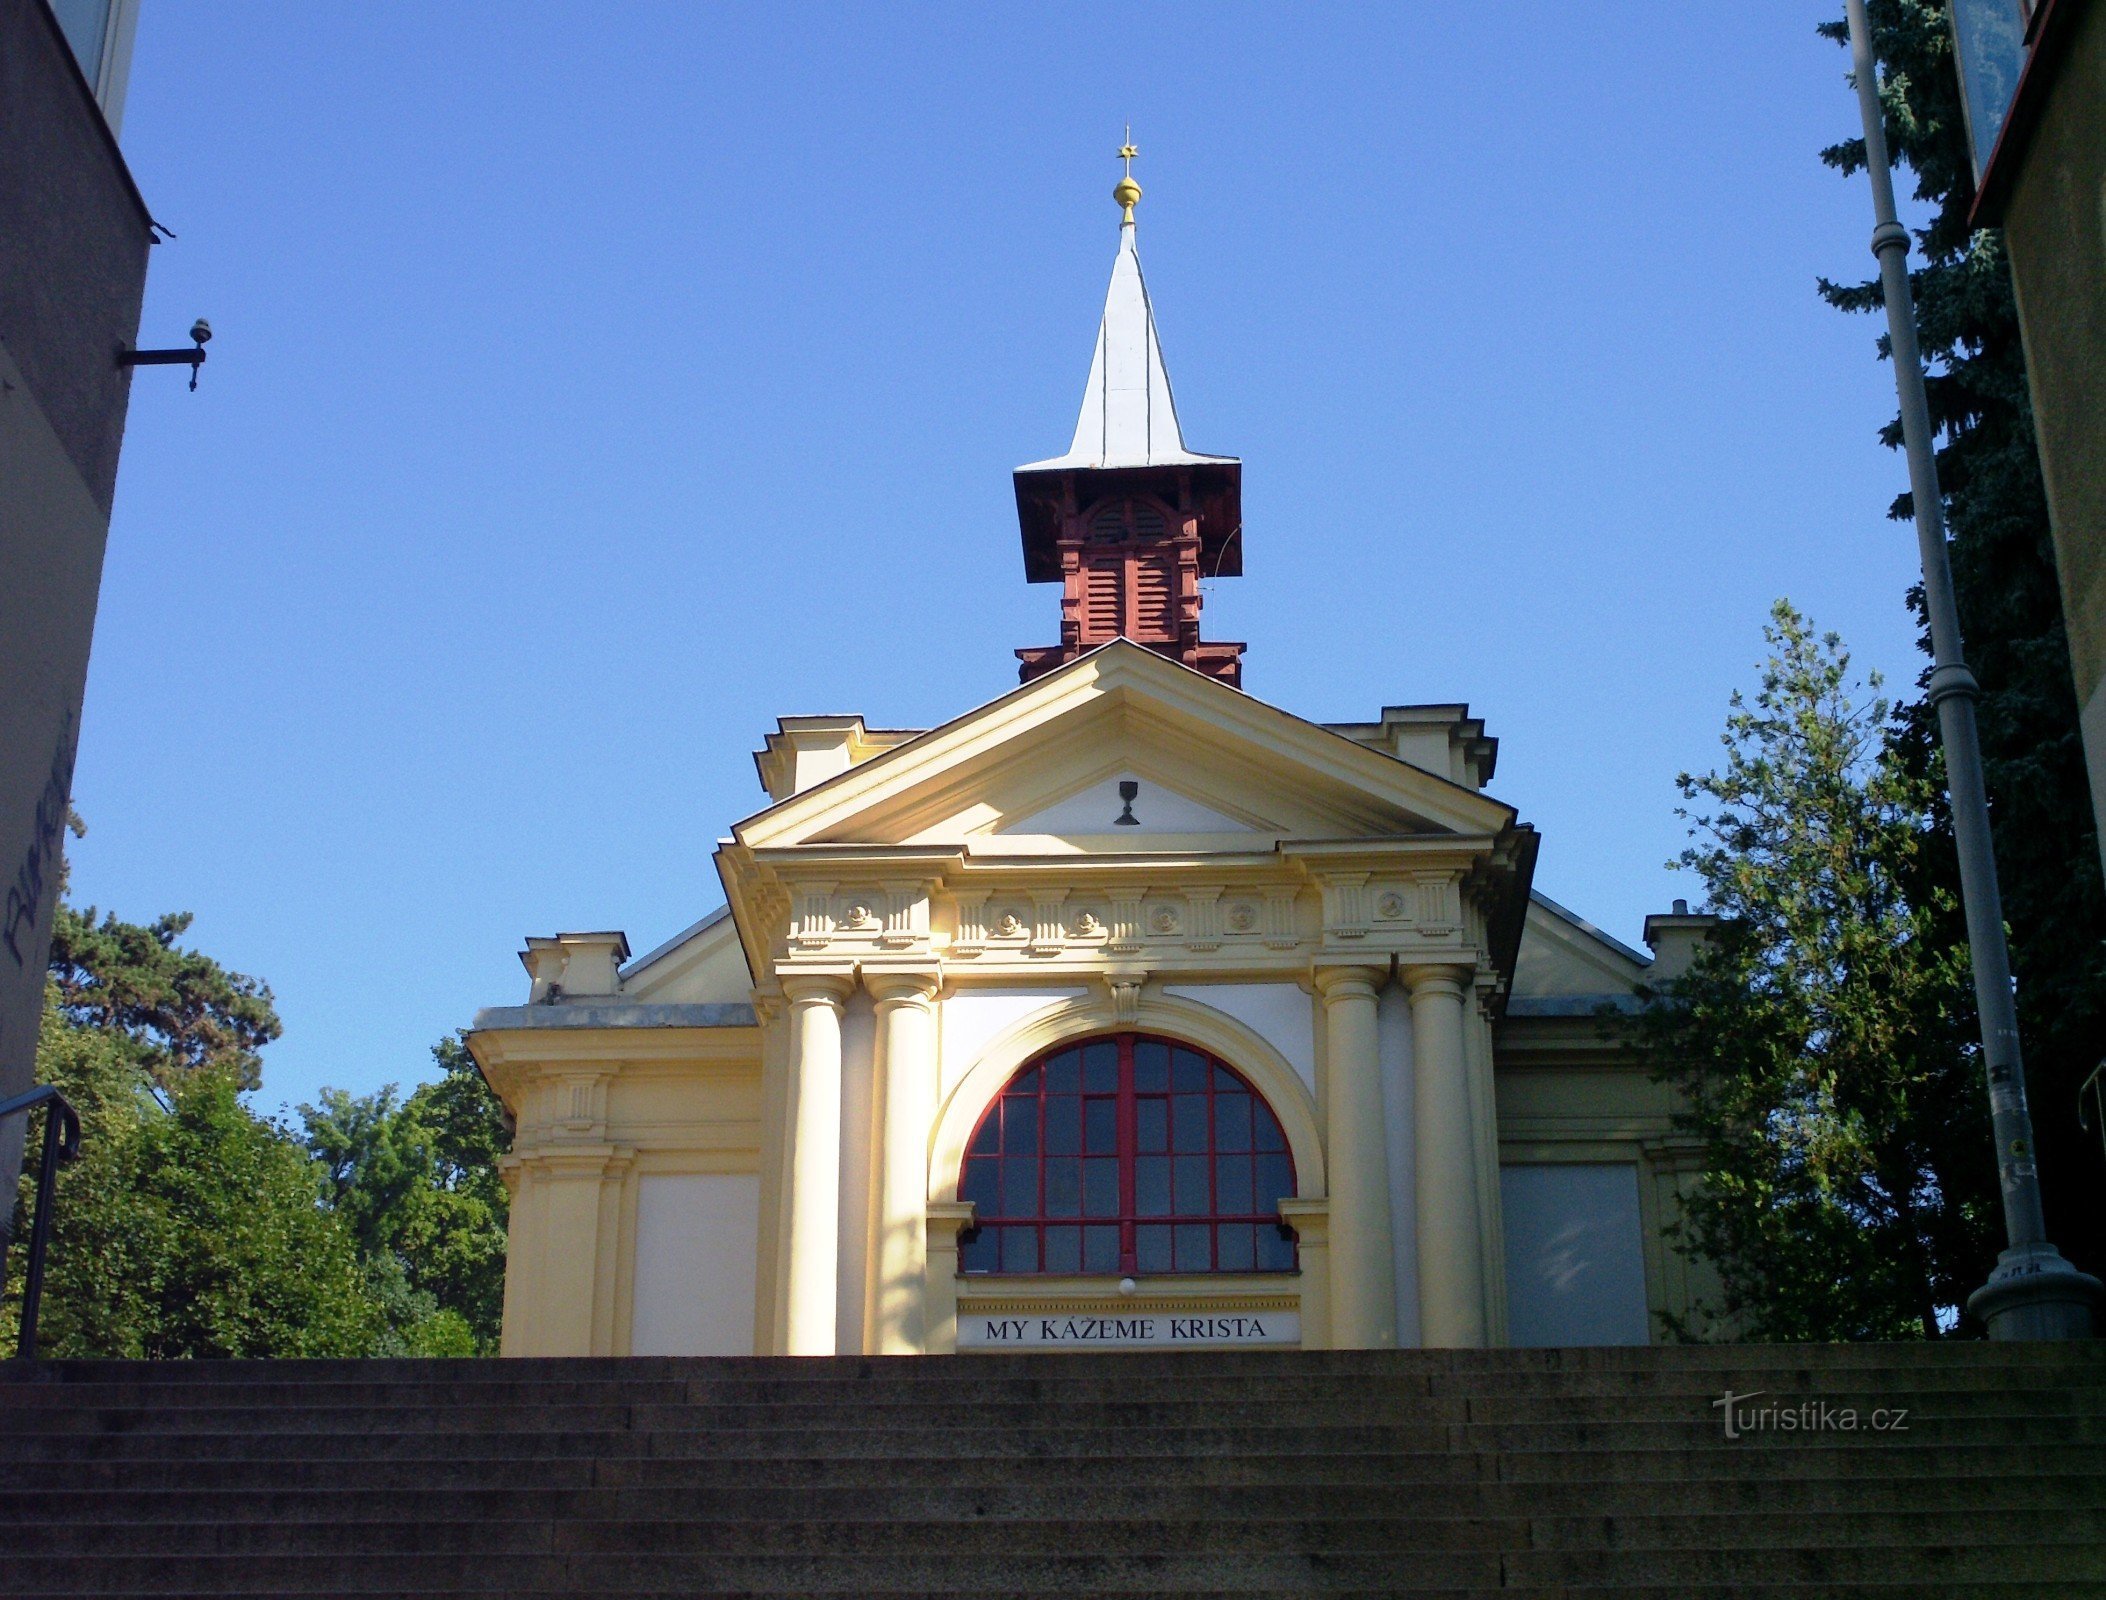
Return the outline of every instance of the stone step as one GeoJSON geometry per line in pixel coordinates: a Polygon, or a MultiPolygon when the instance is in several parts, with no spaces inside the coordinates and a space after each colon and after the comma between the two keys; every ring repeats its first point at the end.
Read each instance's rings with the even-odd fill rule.
{"type": "MultiPolygon", "coordinates": [[[[1723,1443],[1719,1416],[1657,1420],[1304,1426],[1288,1421],[1076,1430],[1053,1421],[990,1430],[919,1426],[814,1426],[737,1430],[612,1428],[548,1433],[527,1428],[481,1431],[259,1432],[8,1433],[0,1436],[0,1461],[119,1460],[271,1460],[312,1456],[405,1462],[458,1454],[471,1439],[474,1453],[497,1456],[688,1457],[747,1460],[799,1457],[1092,1458],[1112,1449],[1159,1455],[1315,1455],[1413,1452],[1661,1449],[1723,1443]]],[[[1971,1442],[2018,1445],[2106,1443],[2106,1415],[2033,1415],[1911,1418],[1906,1432],[1765,1430],[1729,1442],[1742,1451],[1824,1451],[1871,1439],[1897,1455],[1971,1442]]]]}
{"type": "Polygon", "coordinates": [[[1218,1350],[969,1354],[946,1358],[933,1373],[924,1357],[654,1357],[479,1360],[57,1361],[0,1371],[0,1388],[83,1381],[134,1381],[166,1386],[348,1381],[369,1383],[590,1381],[632,1383],[705,1380],[852,1382],[881,1378],[941,1384],[984,1377],[1114,1378],[1122,1383],[1149,1376],[1187,1377],[1203,1370],[1209,1377],[1439,1375],[1585,1371],[1663,1375],[1679,1371],[1760,1370],[1813,1366],[1829,1372],[1864,1367],[1968,1370],[2072,1367],[2096,1371],[2106,1364],[2101,1342],[2011,1343],[1945,1342],[1832,1345],[1680,1345],[1546,1349],[1347,1351],[1218,1350]]]}
{"type": "MultiPolygon", "coordinates": [[[[31,1523],[9,1529],[10,1554],[94,1556],[239,1554],[542,1553],[910,1556],[933,1547],[954,1555],[1162,1555],[1499,1551],[1886,1551],[1901,1560],[1920,1549],[1968,1546],[1983,1533],[1979,1519],[1966,1512],[1801,1512],[1542,1517],[1328,1515],[1308,1518],[1191,1516],[1172,1519],[1067,1515],[1041,1518],[843,1519],[781,1515],[775,1518],[457,1519],[196,1523],[31,1523]]],[[[2106,1554],[2106,1510],[2008,1511],[1994,1531],[1998,1542],[2081,1547],[2106,1554]]]]}
{"type": "MultiPolygon", "coordinates": [[[[246,1433],[268,1422],[276,1431],[579,1432],[610,1430],[745,1432],[852,1425],[884,1431],[1058,1426],[1076,1430],[1290,1423],[1301,1427],[1376,1422],[1392,1425],[1675,1420],[1721,1416],[1718,1393],[1530,1394],[1493,1396],[1349,1395],[1277,1403],[1272,1397],[1247,1395],[1216,1400],[1110,1398],[1101,1393],[1061,1400],[964,1401],[947,1395],[918,1402],[884,1394],[845,1396],[832,1402],[702,1403],[607,1405],[470,1403],[375,1406],[285,1403],[230,1407],[83,1404],[1,1410],[10,1433],[246,1433]]],[[[1903,1388],[1866,1392],[1736,1391],[1736,1409],[1775,1412],[1778,1425],[1869,1426],[1876,1414],[1906,1412],[1898,1421],[2020,1415],[2106,1417],[2106,1385],[1922,1393],[1903,1388]]]]}
{"type": "Polygon", "coordinates": [[[1355,1589],[1394,1594],[1457,1588],[1504,1592],[1582,1583],[1600,1586],[1728,1585],[1744,1596],[1767,1584],[1905,1583],[1917,1595],[1930,1583],[1981,1585],[1985,1581],[2097,1585],[2106,1546],[1982,1544],[1891,1549],[1659,1548],[1578,1551],[1117,1554],[962,1553],[929,1549],[886,1554],[880,1562],[853,1554],[622,1553],[365,1555],[361,1553],[120,1556],[21,1556],[0,1569],[0,1594],[413,1592],[613,1594],[646,1591],[776,1594],[923,1592],[983,1596],[993,1593],[1329,1593],[1355,1589]]]}
{"type": "MultiPolygon", "coordinates": [[[[1893,1480],[1846,1476],[1694,1480],[1666,1478],[1570,1482],[1450,1482],[1336,1481],[1300,1484],[1156,1485],[960,1483],[803,1486],[795,1498],[796,1514],[822,1520],[885,1517],[914,1520],[1072,1516],[1304,1518],[1348,1509],[1356,1515],[1534,1517],[1825,1511],[1842,1505],[1859,1512],[1965,1511],[1982,1517],[2023,1510],[2106,1511],[2106,1464],[2092,1472],[1893,1480]]],[[[404,1518],[734,1519],[779,1516],[785,1503],[778,1487],[741,1484],[650,1488],[436,1487],[202,1489],[172,1484],[140,1489],[52,1488],[0,1491],[0,1524],[312,1521],[370,1522],[404,1518]]]]}
{"type": "MultiPolygon", "coordinates": [[[[1106,1485],[1263,1485],[1305,1483],[1414,1483],[1507,1480],[1517,1484],[1657,1481],[1760,1482],[1852,1476],[1906,1482],[1945,1478],[1982,1482],[2036,1474],[2098,1475],[2106,1466],[2096,1445],[1952,1443],[1928,1450],[1855,1443],[1846,1434],[1840,1443],[1805,1449],[1709,1441],[1694,1447],[1614,1450],[1468,1451],[1343,1451],[1274,1456],[1131,1451],[1007,1456],[786,1455],[766,1458],[574,1453],[565,1456],[456,1453],[414,1456],[414,1482],[430,1486],[565,1487],[858,1486],[900,1484],[961,1488],[1085,1482],[1106,1485]]],[[[210,1483],[231,1488],[400,1486],[406,1479],[401,1459],[299,1454],[245,1460],[226,1457],[86,1460],[75,1454],[37,1462],[0,1462],[0,1488],[179,1488],[202,1483],[198,1459],[210,1460],[210,1483]]]]}
{"type": "MultiPolygon", "coordinates": [[[[1077,1371],[1008,1371],[1029,1359],[1016,1356],[953,1377],[921,1376],[929,1363],[916,1362],[912,1376],[890,1367],[860,1378],[694,1376],[630,1380],[606,1378],[383,1380],[328,1377],[296,1379],[276,1375],[277,1364],[224,1363],[263,1368],[247,1381],[192,1381],[186,1372],[155,1380],[81,1377],[64,1381],[0,1381],[0,1410],[151,1405],[168,1408],[306,1404],[391,1407],[468,1404],[630,1405],[831,1403],[846,1387],[877,1401],[918,1404],[945,1398],[973,1403],[1089,1400],[1114,1395],[1139,1401],[1216,1400],[1258,1395],[1279,1401],[1361,1395],[1617,1395],[1644,1393],[1713,1396],[1723,1388],[1751,1385],[1773,1392],[1848,1393],[2106,1389],[2106,1359],[2071,1362],[2062,1366],[1941,1363],[1837,1366],[1803,1359],[1795,1365],[1751,1364],[1710,1369],[1480,1368],[1324,1375],[1295,1364],[1233,1376],[1207,1370],[1129,1377],[1104,1372],[1093,1357],[1062,1358],[1060,1366],[1077,1371]]],[[[487,1364],[508,1372],[527,1363],[487,1364]]],[[[804,1362],[780,1363],[794,1373],[804,1362]]]]}
{"type": "MultiPolygon", "coordinates": [[[[1802,1583],[1790,1580],[1724,1585],[1683,1583],[1535,1584],[1515,1580],[1495,1588],[1415,1582],[1406,1588],[1396,1575],[1381,1589],[1338,1588],[1315,1591],[1304,1585],[1289,1590],[1119,1589],[1120,1600],[1249,1600],[1255,1596],[1277,1596],[1279,1600],[1300,1600],[1317,1591],[1334,1600],[1516,1600],[1685,1600],[1977,1600],[2097,1600],[2099,1586],[2090,1580],[2003,1581],[1988,1579],[1950,1583],[1916,1580],[1802,1583]]],[[[1048,1590],[976,1588],[968,1590],[887,1590],[887,1600],[955,1600],[962,1592],[977,1600],[1041,1600],[1048,1590]]],[[[399,1582],[393,1588],[361,1591],[327,1588],[300,1590],[302,1600],[370,1600],[378,1593],[414,1600],[460,1593],[456,1588],[404,1589],[399,1582]]],[[[674,1591],[624,1590],[625,1600],[751,1600],[760,1591],[691,1587],[674,1591]]],[[[847,1588],[796,1590],[801,1600],[861,1600],[873,1591],[861,1585],[847,1588]]],[[[221,1590],[186,1595],[182,1590],[153,1591],[171,1600],[209,1600],[221,1590]]],[[[572,1589],[574,1595],[606,1592],[572,1589]]]]}

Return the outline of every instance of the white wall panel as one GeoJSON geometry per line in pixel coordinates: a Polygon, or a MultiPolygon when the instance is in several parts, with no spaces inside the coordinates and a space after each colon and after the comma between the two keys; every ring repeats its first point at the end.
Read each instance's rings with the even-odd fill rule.
{"type": "Polygon", "coordinates": [[[680,1174],[643,1176],[638,1184],[631,1350],[635,1355],[746,1355],[753,1354],[759,1197],[757,1174],[680,1174]]]}

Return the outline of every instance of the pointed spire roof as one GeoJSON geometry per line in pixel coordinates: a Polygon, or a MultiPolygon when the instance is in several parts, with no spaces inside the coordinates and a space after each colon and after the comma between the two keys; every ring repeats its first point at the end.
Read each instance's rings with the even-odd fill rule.
{"type": "Polygon", "coordinates": [[[1017,467],[1019,473],[1068,469],[1107,469],[1233,462],[1236,458],[1192,453],[1184,445],[1135,241],[1134,207],[1141,191],[1128,175],[1113,193],[1124,210],[1116,256],[1086,388],[1071,447],[1065,455],[1017,467]]]}

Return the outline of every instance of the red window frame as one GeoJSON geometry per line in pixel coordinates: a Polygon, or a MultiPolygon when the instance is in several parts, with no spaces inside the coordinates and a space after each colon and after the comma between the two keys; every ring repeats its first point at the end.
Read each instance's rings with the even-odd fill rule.
{"type": "Polygon", "coordinates": [[[1293,1271],[1298,1265],[1297,1240],[1265,1202],[1297,1193],[1293,1158],[1277,1115],[1244,1075],[1211,1053],[1173,1037],[1131,1032],[1066,1042],[1022,1066],[982,1114],[960,1168],[958,1195],[976,1202],[975,1227],[962,1241],[961,1270],[976,1274],[1063,1275],[1293,1271]]]}

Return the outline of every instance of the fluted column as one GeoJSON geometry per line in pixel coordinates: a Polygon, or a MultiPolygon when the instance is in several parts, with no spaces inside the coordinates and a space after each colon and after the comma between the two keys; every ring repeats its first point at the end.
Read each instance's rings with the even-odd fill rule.
{"type": "Polygon", "coordinates": [[[879,1121],[877,1207],[872,1265],[871,1319],[865,1347],[879,1354],[921,1354],[927,1349],[927,1152],[934,1112],[936,1065],[931,1002],[938,986],[934,976],[920,973],[866,973],[865,981],[876,1002],[879,1121]]]}
{"type": "Polygon", "coordinates": [[[1384,1113],[1377,1036],[1377,995],[1384,972],[1356,966],[1317,969],[1314,980],[1323,1001],[1326,1035],[1326,1109],[1330,1210],[1331,1342],[1334,1348],[1384,1348],[1396,1345],[1394,1269],[1384,1113]]]}
{"type": "Polygon", "coordinates": [[[1483,1347],[1487,1341],[1486,1304],[1478,1197],[1478,1146],[1474,1137],[1465,1036],[1465,1005],[1472,973],[1459,966],[1406,967],[1402,975],[1411,997],[1415,1076],[1417,1229],[1421,1342],[1428,1347],[1483,1347]]]}
{"type": "Polygon", "coordinates": [[[841,1016],[849,980],[832,975],[784,977],[781,984],[791,1009],[788,1127],[789,1141],[784,1227],[786,1237],[785,1351],[793,1355],[833,1354],[835,1350],[839,1229],[841,1085],[841,1016]]]}

